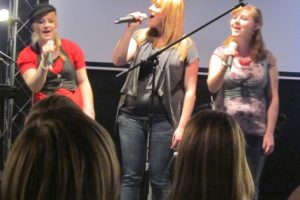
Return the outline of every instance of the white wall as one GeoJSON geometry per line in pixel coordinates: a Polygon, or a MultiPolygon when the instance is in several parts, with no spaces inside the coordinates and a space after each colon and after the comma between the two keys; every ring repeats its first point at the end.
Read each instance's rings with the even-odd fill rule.
{"type": "MultiPolygon", "coordinates": [[[[150,4],[150,0],[50,0],[50,3],[57,7],[59,22],[59,31],[61,36],[73,40],[79,44],[85,53],[87,61],[96,62],[112,62],[111,57],[114,46],[125,29],[126,24],[116,25],[112,22],[119,17],[124,16],[133,11],[139,11],[147,13],[147,9],[150,4]]],[[[267,48],[273,52],[277,58],[279,69],[280,71],[295,72],[300,72],[299,60],[300,34],[300,0],[253,0],[244,2],[257,6],[262,10],[264,19],[263,32],[264,37],[267,48]]],[[[186,10],[185,29],[186,33],[190,32],[235,6],[240,1],[236,0],[185,0],[186,10]]],[[[207,67],[211,53],[229,34],[229,22],[230,14],[226,16],[197,33],[192,36],[198,47],[200,53],[201,67],[207,67]]]]}

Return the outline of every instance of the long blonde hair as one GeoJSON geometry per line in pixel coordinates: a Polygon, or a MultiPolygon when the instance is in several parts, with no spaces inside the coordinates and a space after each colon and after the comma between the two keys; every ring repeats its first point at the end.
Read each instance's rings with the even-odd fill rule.
{"type": "MultiPolygon", "coordinates": [[[[258,28],[253,34],[253,36],[250,45],[251,51],[250,49],[251,59],[257,62],[264,59],[266,56],[266,52],[264,43],[261,31],[261,28],[258,28]]],[[[249,12],[255,23],[260,25],[260,27],[262,26],[263,22],[262,14],[260,10],[254,6],[250,5],[247,5],[243,7],[240,7],[232,11],[232,15],[236,15],[236,14],[240,13],[245,10],[249,12]]],[[[230,36],[224,41],[224,45],[228,45],[230,42],[234,40],[235,39],[231,36],[230,36]]]]}
{"type": "MultiPolygon", "coordinates": [[[[184,0],[159,0],[160,7],[165,16],[163,23],[163,42],[160,47],[163,47],[175,41],[184,36],[184,0]]],[[[137,42],[140,46],[144,41],[151,40],[155,37],[157,33],[156,29],[152,28],[145,29],[141,29],[137,34],[137,42]]],[[[172,48],[178,48],[179,56],[180,61],[182,61],[186,58],[188,49],[192,43],[192,39],[188,38],[173,46],[172,48]]],[[[155,4],[159,1],[157,0],[151,0],[152,3],[155,4]]]]}
{"type": "Polygon", "coordinates": [[[247,162],[245,152],[245,143],[242,131],[237,123],[227,113],[216,111],[201,111],[191,118],[186,127],[178,151],[178,157],[176,158],[174,178],[168,198],[168,200],[181,200],[185,199],[194,200],[198,199],[201,200],[217,199],[228,200],[249,200],[253,197],[254,191],[254,186],[250,171],[247,162]]]}

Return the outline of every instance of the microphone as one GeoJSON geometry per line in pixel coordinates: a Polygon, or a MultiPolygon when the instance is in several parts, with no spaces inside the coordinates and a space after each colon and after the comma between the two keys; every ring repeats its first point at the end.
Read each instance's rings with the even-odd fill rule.
{"type": "MultiPolygon", "coordinates": [[[[117,19],[119,20],[114,21],[115,24],[126,23],[131,22],[135,22],[139,20],[135,19],[135,17],[131,15],[128,16],[119,18],[117,19]]],[[[147,19],[147,14],[143,13],[141,13],[142,20],[143,19],[147,19]]]]}
{"type": "Polygon", "coordinates": [[[47,55],[47,66],[52,66],[53,65],[53,61],[52,52],[49,52],[47,55]]]}
{"type": "MultiPolygon", "coordinates": [[[[52,52],[48,52],[47,57],[47,66],[52,66],[53,64],[53,52],[51,51],[52,52]]],[[[47,45],[54,49],[54,41],[52,40],[48,40],[47,43],[47,45]]]]}
{"type": "MultiPolygon", "coordinates": [[[[228,70],[229,72],[230,70],[233,62],[234,56],[235,55],[229,55],[226,61],[225,67],[226,66],[228,70]]],[[[229,48],[236,50],[238,45],[237,44],[236,42],[232,41],[231,43],[230,41],[229,48]]]]}

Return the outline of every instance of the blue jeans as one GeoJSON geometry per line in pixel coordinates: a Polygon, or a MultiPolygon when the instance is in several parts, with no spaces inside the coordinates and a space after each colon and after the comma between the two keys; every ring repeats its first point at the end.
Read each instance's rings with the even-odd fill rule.
{"type": "MultiPolygon", "coordinates": [[[[121,193],[121,200],[134,200],[139,199],[139,195],[143,173],[145,168],[146,150],[147,128],[148,120],[134,119],[126,115],[120,115],[118,118],[119,131],[122,157],[122,170],[121,193]]],[[[167,119],[162,119],[158,120],[154,119],[152,129],[151,144],[149,161],[150,165],[149,174],[149,179],[152,189],[152,195],[155,200],[159,200],[163,199],[164,195],[170,186],[169,163],[173,155],[173,152],[170,148],[174,129],[167,119]]]]}
{"type": "Polygon", "coordinates": [[[265,156],[262,148],[263,138],[262,136],[245,135],[246,145],[247,143],[246,150],[246,154],[248,163],[253,179],[255,187],[256,192],[255,199],[258,199],[259,195],[259,184],[261,175],[265,161],[265,156]]]}

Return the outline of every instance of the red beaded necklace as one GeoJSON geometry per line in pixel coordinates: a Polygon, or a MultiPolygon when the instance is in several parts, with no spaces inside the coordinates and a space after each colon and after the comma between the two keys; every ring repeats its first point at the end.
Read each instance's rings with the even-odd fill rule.
{"type": "Polygon", "coordinates": [[[249,57],[239,57],[238,59],[239,63],[243,66],[248,66],[252,61],[253,60],[249,57]]]}

